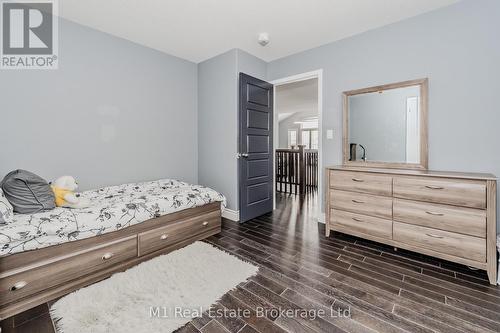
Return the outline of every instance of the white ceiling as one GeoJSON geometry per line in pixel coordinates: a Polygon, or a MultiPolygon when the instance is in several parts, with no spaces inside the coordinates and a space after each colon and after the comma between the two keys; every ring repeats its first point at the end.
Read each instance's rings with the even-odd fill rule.
{"type": "Polygon", "coordinates": [[[269,61],[363,32],[454,3],[459,0],[245,0],[60,0],[60,16],[79,23],[194,62],[199,62],[234,48],[239,48],[264,60],[269,61]],[[257,43],[257,37],[260,32],[268,32],[270,36],[270,44],[264,48],[257,43]]]}
{"type": "Polygon", "coordinates": [[[318,115],[318,80],[315,78],[287,84],[276,86],[275,95],[275,108],[280,122],[298,113],[301,113],[301,120],[318,115]]]}

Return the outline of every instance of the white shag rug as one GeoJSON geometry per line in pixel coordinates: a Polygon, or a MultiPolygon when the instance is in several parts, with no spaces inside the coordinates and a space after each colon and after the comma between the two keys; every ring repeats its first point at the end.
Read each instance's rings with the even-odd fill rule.
{"type": "Polygon", "coordinates": [[[140,332],[172,332],[192,320],[192,316],[207,309],[227,292],[257,272],[258,268],[210,245],[202,242],[196,242],[188,246],[165,255],[159,256],[123,272],[115,274],[108,279],[74,292],[62,298],[52,305],[50,312],[57,331],[61,333],[140,332]],[[182,315],[174,315],[181,311],[187,311],[182,315]]]}

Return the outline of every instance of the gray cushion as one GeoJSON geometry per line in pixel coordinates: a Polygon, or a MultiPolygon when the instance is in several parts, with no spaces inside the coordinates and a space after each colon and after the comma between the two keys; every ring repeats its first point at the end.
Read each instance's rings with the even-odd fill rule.
{"type": "Polygon", "coordinates": [[[30,172],[23,170],[15,170],[6,175],[1,184],[1,187],[6,197],[13,207],[15,212],[19,213],[28,214],[55,208],[55,199],[54,194],[49,184],[42,178],[30,172]]]}
{"type": "Polygon", "coordinates": [[[0,224],[5,224],[9,222],[12,222],[13,218],[13,208],[12,206],[5,196],[1,188],[0,189],[0,224]]]}

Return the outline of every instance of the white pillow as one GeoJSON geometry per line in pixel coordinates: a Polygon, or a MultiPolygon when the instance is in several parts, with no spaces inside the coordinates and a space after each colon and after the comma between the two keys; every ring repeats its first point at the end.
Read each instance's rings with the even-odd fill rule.
{"type": "Polygon", "coordinates": [[[13,207],[7,199],[4,194],[1,188],[0,189],[0,224],[4,224],[7,223],[12,222],[13,218],[13,207]]]}

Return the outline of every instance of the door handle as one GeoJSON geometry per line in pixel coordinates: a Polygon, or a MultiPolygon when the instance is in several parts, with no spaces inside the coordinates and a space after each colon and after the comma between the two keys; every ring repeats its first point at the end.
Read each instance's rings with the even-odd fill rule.
{"type": "Polygon", "coordinates": [[[237,159],[239,159],[243,157],[244,158],[248,158],[249,154],[247,153],[237,153],[237,159]]]}

